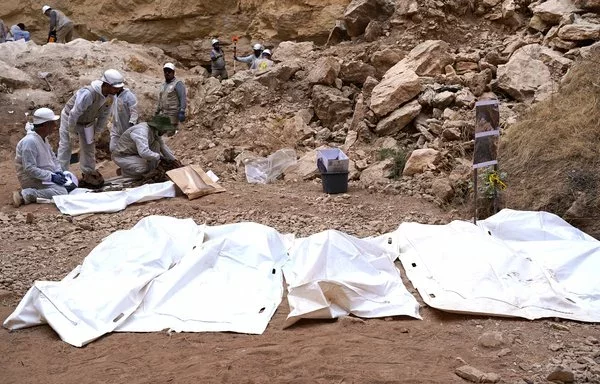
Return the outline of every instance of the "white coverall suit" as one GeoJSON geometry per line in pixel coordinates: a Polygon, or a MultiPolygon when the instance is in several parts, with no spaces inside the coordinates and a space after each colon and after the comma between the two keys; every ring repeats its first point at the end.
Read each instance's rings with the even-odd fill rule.
{"type": "Polygon", "coordinates": [[[111,154],[115,149],[121,135],[131,126],[136,124],[138,119],[137,103],[137,99],[134,93],[127,88],[124,88],[115,98],[113,104],[111,115],[112,115],[112,127],[110,133],[110,142],[109,147],[111,154]]]}
{"type": "Polygon", "coordinates": [[[59,136],[58,159],[64,172],[69,169],[71,154],[71,143],[70,139],[72,135],[76,137],[78,134],[80,147],[79,160],[82,173],[89,174],[95,172],[95,135],[102,132],[106,127],[113,101],[113,97],[109,96],[105,97],[101,92],[102,81],[96,80],[88,86],[82,88],[77,91],[66,104],[61,113],[59,136]],[[85,126],[93,126],[93,134],[91,143],[87,142],[84,131],[85,126]]]}
{"type": "Polygon", "coordinates": [[[174,160],[175,156],[154,129],[150,128],[147,123],[143,122],[128,128],[120,137],[113,153],[113,160],[115,164],[121,168],[122,176],[135,177],[139,177],[155,169],[162,156],[168,160],[174,160]]]}
{"type": "Polygon", "coordinates": [[[53,173],[61,171],[61,167],[49,144],[39,135],[34,131],[29,131],[23,139],[17,144],[15,162],[17,176],[21,186],[22,190],[21,194],[26,203],[35,203],[38,198],[43,198],[50,199],[56,195],[65,195],[68,193],[65,187],[52,183],[51,176],[53,173]]]}

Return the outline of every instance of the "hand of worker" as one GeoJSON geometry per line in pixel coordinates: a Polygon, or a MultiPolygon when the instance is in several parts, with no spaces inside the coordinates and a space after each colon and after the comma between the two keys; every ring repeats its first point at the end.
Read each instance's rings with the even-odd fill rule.
{"type": "Polygon", "coordinates": [[[59,185],[64,185],[67,181],[66,177],[62,174],[57,173],[53,173],[51,176],[51,181],[56,184],[59,185]]]}
{"type": "Polygon", "coordinates": [[[179,111],[178,114],[178,118],[179,122],[184,122],[185,120],[185,111],[179,111]]]}

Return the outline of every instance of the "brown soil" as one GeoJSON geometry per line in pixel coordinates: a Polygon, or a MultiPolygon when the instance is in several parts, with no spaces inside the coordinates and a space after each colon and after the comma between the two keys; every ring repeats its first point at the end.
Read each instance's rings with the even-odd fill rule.
{"type": "MultiPolygon", "coordinates": [[[[337,320],[303,321],[288,329],[281,328],[290,309],[284,299],[264,335],[244,335],[228,333],[170,334],[165,333],[133,334],[110,334],[80,349],[65,344],[47,325],[9,333],[0,329],[0,365],[3,383],[143,383],[154,382],[195,383],[202,382],[261,383],[265,382],[298,383],[459,383],[464,381],[454,374],[455,368],[467,364],[501,375],[503,382],[520,383],[525,379],[540,382],[558,362],[565,361],[565,352],[582,350],[590,354],[587,337],[598,334],[598,326],[572,322],[530,321],[449,314],[422,305],[423,321],[406,318],[360,319],[350,317],[337,320]],[[500,331],[505,344],[494,348],[484,348],[477,339],[488,331],[500,331]]],[[[270,185],[255,185],[225,180],[226,192],[191,201],[181,197],[132,206],[120,213],[93,215],[68,219],[59,214],[53,206],[30,205],[17,210],[6,204],[0,210],[2,241],[0,255],[0,320],[7,317],[34,280],[60,278],[77,265],[102,238],[115,230],[130,227],[142,217],[152,214],[192,217],[199,223],[219,224],[251,220],[269,225],[280,231],[306,235],[332,227],[361,237],[394,230],[401,221],[441,223],[451,220],[451,215],[415,197],[385,194],[351,185],[348,195],[326,197],[322,192],[320,182],[314,181],[297,184],[280,182],[270,185]],[[25,224],[25,212],[34,212],[34,224],[25,224]],[[69,251],[57,242],[67,242],[73,247],[69,251]]],[[[7,179],[0,187],[0,198],[6,202],[17,184],[10,160],[0,163],[0,169],[7,179]]],[[[114,173],[114,164],[102,169],[106,177],[114,173]]],[[[405,281],[412,293],[418,295],[409,282],[405,281]]]]}

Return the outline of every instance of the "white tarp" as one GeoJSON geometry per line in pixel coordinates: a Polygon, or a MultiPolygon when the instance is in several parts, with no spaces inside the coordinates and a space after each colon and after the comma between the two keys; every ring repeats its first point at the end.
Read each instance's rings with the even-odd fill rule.
{"type": "Polygon", "coordinates": [[[104,212],[109,213],[121,211],[131,204],[144,202],[169,197],[175,197],[175,188],[173,182],[167,181],[162,183],[147,184],[137,187],[120,191],[77,193],[73,193],[66,195],[59,195],[53,197],[54,202],[61,213],[74,216],[89,213],[97,213],[104,212]]]}
{"type": "Polygon", "coordinates": [[[403,223],[395,233],[400,243],[400,258],[409,278],[425,302],[432,307],[453,312],[513,316],[531,319],[546,317],[554,317],[591,322],[600,322],[600,242],[583,233],[556,216],[545,212],[528,212],[504,210],[488,219],[480,221],[477,226],[469,222],[455,221],[447,225],[426,225],[414,223],[403,223]]]}
{"type": "Polygon", "coordinates": [[[284,274],[288,287],[288,300],[290,307],[290,313],[286,322],[287,327],[301,318],[335,318],[350,314],[367,318],[402,315],[420,318],[418,311],[419,305],[415,298],[407,291],[401,280],[399,271],[394,264],[397,254],[381,245],[381,239],[361,239],[333,230],[329,230],[296,240],[290,254],[290,260],[284,267],[284,274]]]}
{"type": "Polygon", "coordinates": [[[48,323],[65,342],[80,347],[113,330],[122,324],[139,305],[144,297],[148,288],[148,283],[176,264],[195,244],[199,227],[190,219],[178,219],[166,217],[151,216],[143,219],[130,230],[118,231],[107,237],[85,258],[84,262],[60,282],[38,281],[27,293],[13,313],[4,321],[4,327],[13,330],[41,324],[48,323]]]}
{"type": "Polygon", "coordinates": [[[282,299],[283,293],[283,281],[281,266],[287,258],[287,248],[285,238],[272,228],[254,223],[240,223],[213,227],[201,227],[206,235],[205,241],[184,257],[180,263],[154,280],[140,307],[117,331],[130,332],[145,332],[169,329],[180,332],[227,331],[254,334],[263,333],[282,299]]]}

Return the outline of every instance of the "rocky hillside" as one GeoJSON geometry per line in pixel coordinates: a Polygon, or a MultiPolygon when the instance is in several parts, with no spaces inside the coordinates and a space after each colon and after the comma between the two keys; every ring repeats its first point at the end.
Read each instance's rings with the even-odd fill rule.
{"type": "MultiPolygon", "coordinates": [[[[144,111],[152,111],[161,77],[160,65],[166,60],[177,60],[178,67],[189,67],[176,73],[187,82],[190,120],[171,143],[183,160],[212,167],[224,177],[244,179],[244,160],[256,156],[265,156],[281,148],[294,148],[300,157],[299,165],[284,176],[288,182],[301,182],[316,176],[315,149],[325,145],[339,146],[351,157],[351,182],[391,194],[406,193],[442,204],[461,207],[468,200],[474,125],[474,102],[491,97],[501,100],[501,126],[507,132],[528,113],[530,106],[557,94],[573,63],[594,54],[600,35],[596,1],[551,0],[534,2],[525,0],[427,1],[401,0],[303,1],[257,2],[244,0],[209,6],[203,2],[169,4],[131,0],[124,3],[75,1],[56,6],[70,11],[82,30],[130,41],[102,43],[77,40],[65,46],[12,43],[0,45],[1,101],[8,100],[13,114],[0,108],[1,118],[10,123],[22,124],[23,112],[34,105],[49,105],[58,110],[76,88],[99,75],[104,68],[114,67],[124,72],[144,111]],[[266,73],[254,74],[239,66],[233,75],[230,47],[226,47],[231,78],[222,82],[208,76],[205,66],[210,36],[229,36],[235,34],[245,37],[239,49],[246,50],[249,43],[259,40],[274,48],[275,67],[266,73]],[[49,83],[40,78],[40,72],[50,72],[49,83]]],[[[42,29],[45,22],[37,9],[27,14],[31,25],[42,29]]],[[[16,20],[16,5],[7,14],[2,3],[0,13],[5,20],[16,20]]],[[[9,155],[18,134],[13,130],[3,153],[9,155]]],[[[511,188],[523,188],[517,179],[512,179],[511,188]]]]}

